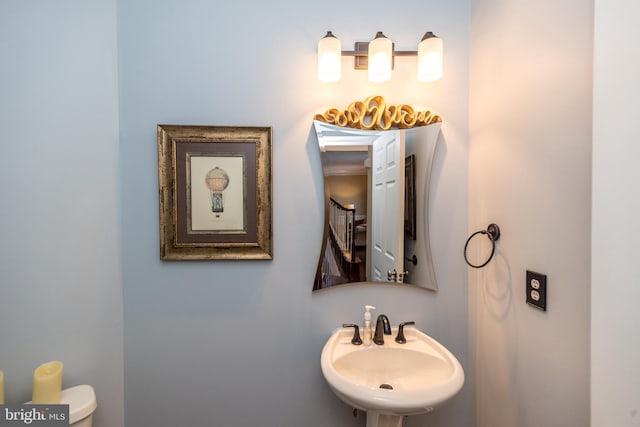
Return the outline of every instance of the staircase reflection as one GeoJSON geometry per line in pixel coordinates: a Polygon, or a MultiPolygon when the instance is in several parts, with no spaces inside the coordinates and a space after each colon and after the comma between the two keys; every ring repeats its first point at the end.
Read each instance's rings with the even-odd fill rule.
{"type": "Polygon", "coordinates": [[[351,205],[344,206],[331,198],[329,210],[329,230],[324,253],[320,273],[316,278],[314,289],[321,289],[341,284],[366,281],[366,240],[356,237],[366,235],[366,219],[362,218],[357,218],[355,214],[355,208],[351,205]]]}

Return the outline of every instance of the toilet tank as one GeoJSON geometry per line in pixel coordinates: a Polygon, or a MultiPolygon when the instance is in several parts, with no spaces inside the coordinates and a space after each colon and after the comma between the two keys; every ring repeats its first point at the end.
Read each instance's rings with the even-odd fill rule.
{"type": "Polygon", "coordinates": [[[63,390],[61,397],[61,404],[69,404],[69,418],[70,426],[77,427],[92,427],[92,417],[97,405],[94,389],[88,385],[80,385],[63,390]]]}

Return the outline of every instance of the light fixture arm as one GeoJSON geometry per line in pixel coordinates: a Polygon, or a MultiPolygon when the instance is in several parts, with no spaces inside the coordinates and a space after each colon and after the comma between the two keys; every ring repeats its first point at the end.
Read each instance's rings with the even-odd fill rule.
{"type": "MultiPolygon", "coordinates": [[[[369,42],[355,42],[354,46],[354,50],[341,50],[341,56],[351,57],[355,57],[354,65],[354,69],[359,70],[368,70],[368,52],[369,42]]],[[[401,57],[418,57],[418,50],[395,50],[395,44],[392,44],[392,69],[394,64],[393,60],[396,56],[401,57]]],[[[424,40],[429,35],[432,37],[437,37],[431,32],[427,32],[422,40],[424,40]]]]}
{"type": "MultiPolygon", "coordinates": [[[[350,51],[345,51],[341,51],[342,56],[365,57],[367,56],[367,51],[358,51],[354,50],[350,51]]],[[[393,56],[417,56],[418,52],[416,51],[401,51],[393,50],[393,56]]],[[[364,43],[368,47],[368,42],[356,42],[359,43],[364,43]]]]}
{"type": "MultiPolygon", "coordinates": [[[[355,42],[354,50],[345,50],[341,51],[342,56],[353,57],[355,58],[354,65],[354,69],[359,70],[368,70],[368,50],[369,42],[355,42]]],[[[418,50],[410,51],[399,51],[394,49],[394,44],[392,44],[392,69],[394,64],[393,58],[397,56],[402,56],[406,57],[411,56],[418,56],[418,50]]]]}

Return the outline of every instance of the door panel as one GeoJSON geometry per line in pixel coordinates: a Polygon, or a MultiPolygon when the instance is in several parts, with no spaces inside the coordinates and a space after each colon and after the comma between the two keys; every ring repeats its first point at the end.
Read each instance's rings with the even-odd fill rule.
{"type": "Polygon", "coordinates": [[[376,281],[395,281],[402,282],[403,257],[404,209],[404,144],[402,140],[404,135],[399,131],[385,133],[373,143],[372,168],[373,181],[372,186],[372,255],[371,278],[376,281]],[[387,277],[387,272],[398,272],[395,279],[387,277]]]}

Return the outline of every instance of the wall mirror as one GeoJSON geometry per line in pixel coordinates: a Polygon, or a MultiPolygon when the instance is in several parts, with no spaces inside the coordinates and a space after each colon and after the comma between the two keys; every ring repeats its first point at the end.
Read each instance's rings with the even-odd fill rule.
{"type": "Polygon", "coordinates": [[[383,125],[386,129],[376,129],[371,123],[384,108],[376,104],[374,109],[367,107],[368,99],[355,113],[346,111],[348,120],[342,122],[354,122],[353,115],[360,117],[360,124],[372,129],[363,129],[326,123],[339,122],[337,110],[330,110],[323,116],[317,115],[313,123],[321,156],[325,197],[324,231],[318,265],[313,287],[314,291],[339,285],[361,282],[385,282],[397,285],[409,284],[432,290],[438,290],[432,261],[428,218],[431,169],[441,124],[439,116],[432,116],[423,126],[395,129],[390,126],[388,114],[383,125]]]}

